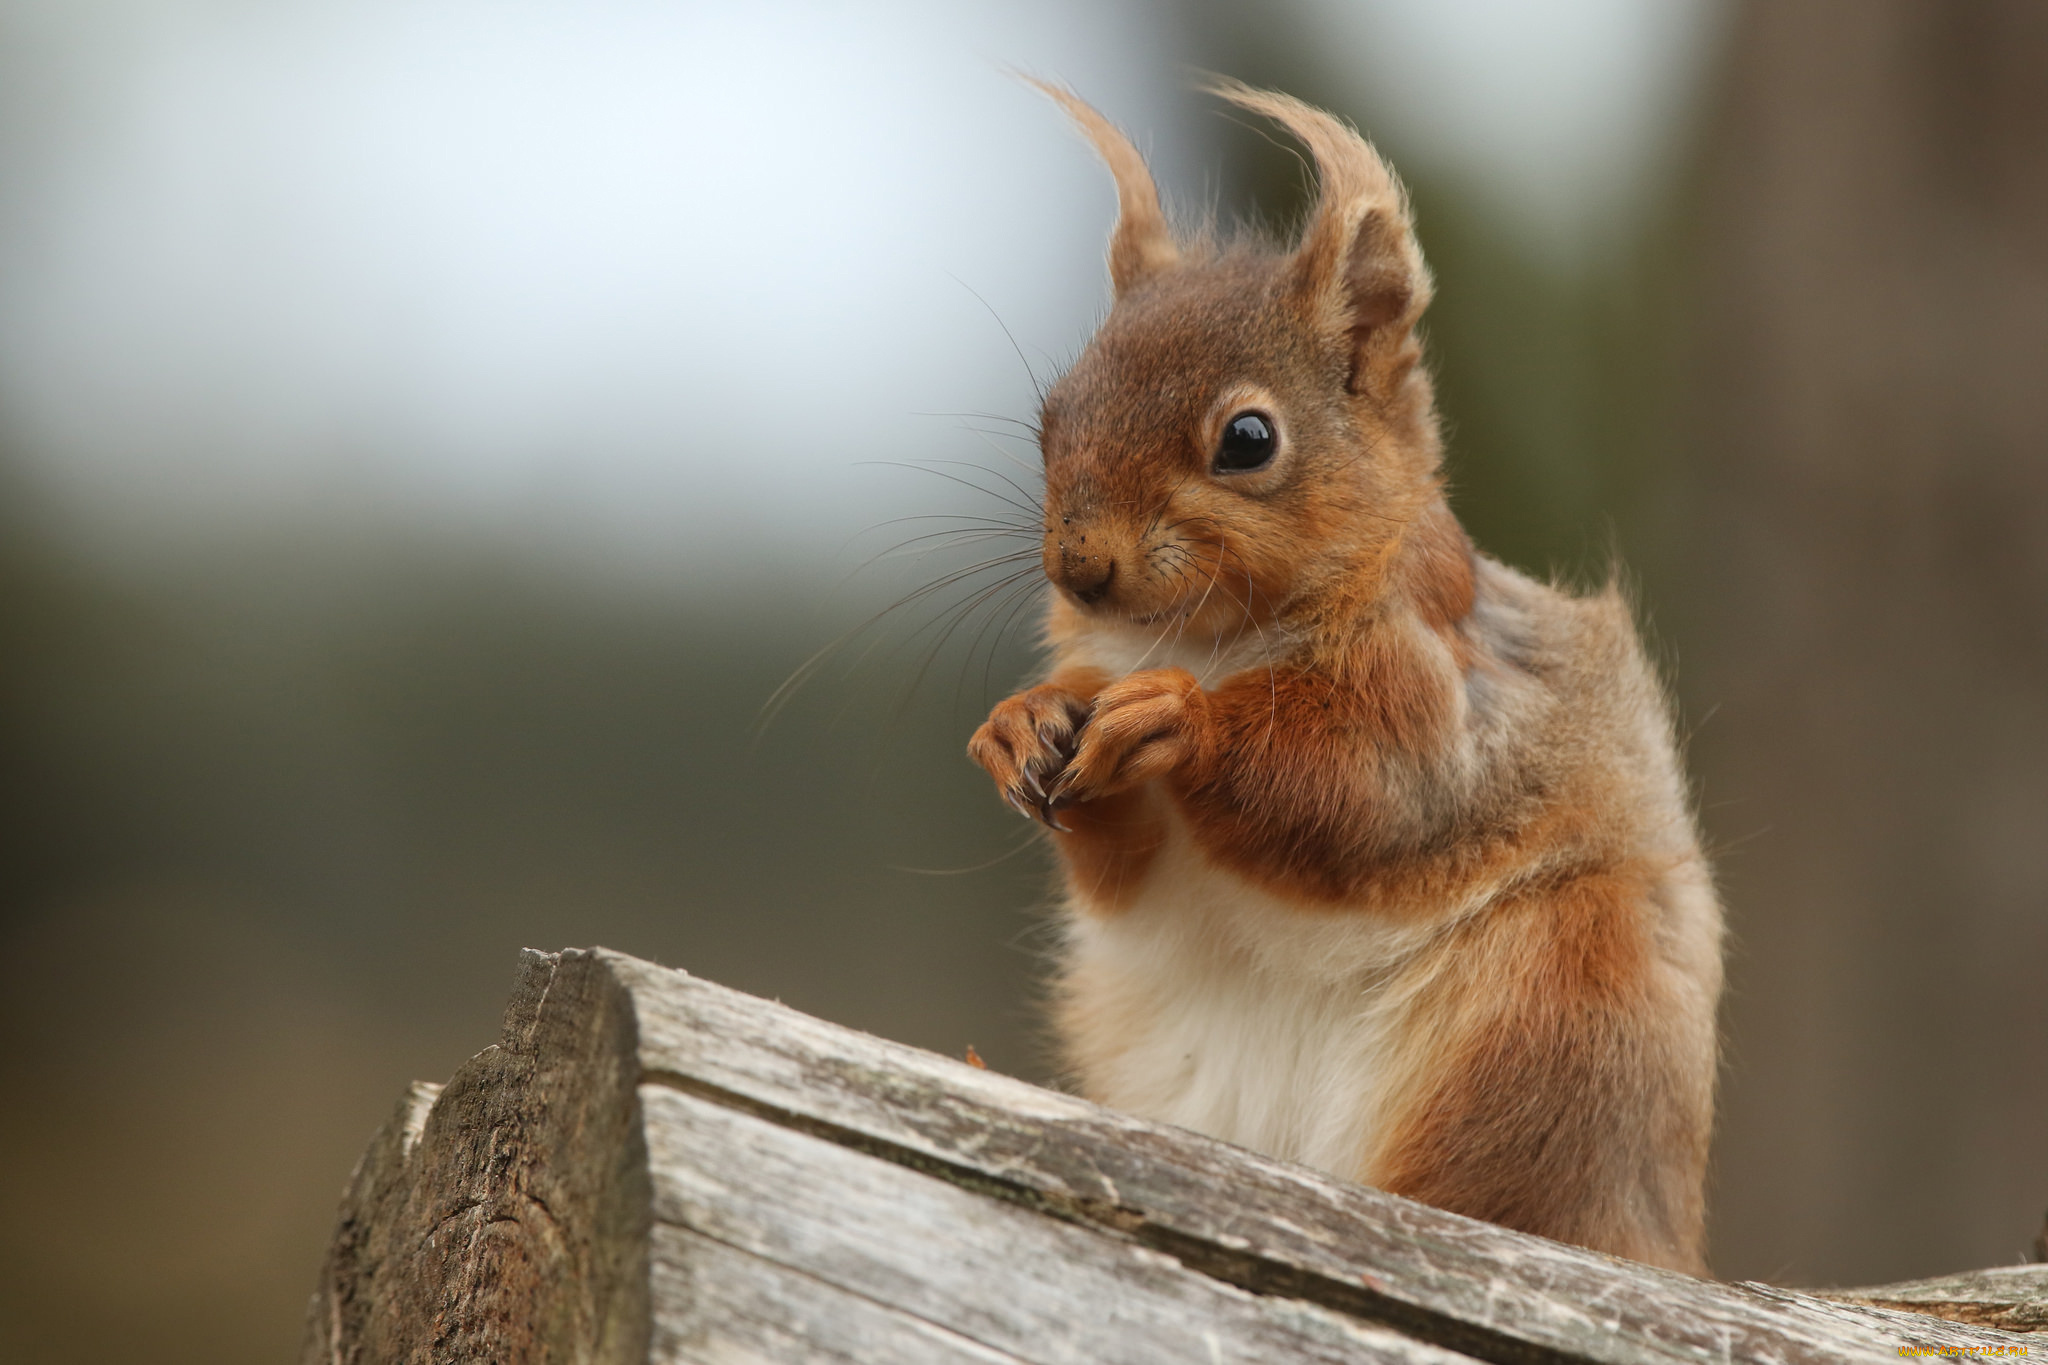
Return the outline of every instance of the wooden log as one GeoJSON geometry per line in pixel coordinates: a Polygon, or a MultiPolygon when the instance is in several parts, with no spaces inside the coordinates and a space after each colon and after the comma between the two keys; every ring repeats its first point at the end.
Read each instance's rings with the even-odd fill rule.
{"type": "Polygon", "coordinates": [[[1821,1291],[1822,1296],[1839,1301],[1900,1309],[1973,1324],[2019,1332],[2048,1332],[2048,1264],[2019,1264],[1871,1288],[1821,1291]]]}
{"type": "Polygon", "coordinates": [[[1695,1280],[1479,1223],[851,1030],[613,952],[528,953],[500,1043],[469,1061],[443,1089],[416,1084],[357,1165],[308,1320],[305,1365],[351,1362],[1087,1362],[1412,1362],[1416,1365],[1896,1359],[1904,1351],[2014,1355],[2048,1319],[2048,1267],[2027,1267],[1830,1295],[1695,1280]]]}

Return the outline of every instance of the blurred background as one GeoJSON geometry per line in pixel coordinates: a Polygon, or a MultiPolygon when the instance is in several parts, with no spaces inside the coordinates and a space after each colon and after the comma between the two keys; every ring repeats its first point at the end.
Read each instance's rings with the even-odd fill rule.
{"type": "Polygon", "coordinates": [[[714,6],[671,0],[0,0],[0,951],[0,1359],[255,1363],[289,1356],[349,1166],[409,1078],[442,1079],[493,1038],[519,946],[612,945],[883,1034],[1044,1078],[1034,1010],[1047,863],[960,753],[973,724],[1031,667],[1030,593],[973,564],[1011,546],[970,534],[1011,514],[1036,460],[1013,427],[1103,312],[1111,187],[1078,138],[1006,66],[1067,80],[1135,133],[1182,210],[1285,221],[1306,202],[1296,158],[1191,94],[1195,69],[1283,87],[1356,119],[1409,178],[1442,292],[1430,318],[1459,508],[1483,546],[1514,564],[1584,582],[1625,561],[1676,687],[1734,928],[1713,1263],[1727,1277],[1863,1283],[2020,1259],[2048,1198],[2048,196],[2048,9],[2031,0],[1190,0],[714,6]],[[847,631],[857,631],[763,727],[777,684],[847,631]],[[931,582],[941,587],[861,631],[871,613],[931,582]]]}

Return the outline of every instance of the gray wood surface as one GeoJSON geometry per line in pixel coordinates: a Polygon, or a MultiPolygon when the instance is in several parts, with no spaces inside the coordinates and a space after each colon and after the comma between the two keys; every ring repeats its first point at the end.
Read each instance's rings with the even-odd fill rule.
{"type": "Polygon", "coordinates": [[[2020,1332],[2048,1332],[2048,1264],[2019,1264],[1889,1285],[1855,1289],[1821,1291],[1826,1298],[1930,1314],[1962,1322],[2020,1332]]]}
{"type": "Polygon", "coordinates": [[[1115,1365],[1157,1362],[1667,1362],[1898,1359],[1902,1348],[2011,1353],[2048,1320],[2043,1267],[1820,1295],[1694,1280],[1478,1223],[864,1034],[613,952],[529,953],[501,1043],[472,1059],[442,1091],[416,1086],[358,1164],[309,1320],[305,1361],[1019,1362],[1115,1365]]]}

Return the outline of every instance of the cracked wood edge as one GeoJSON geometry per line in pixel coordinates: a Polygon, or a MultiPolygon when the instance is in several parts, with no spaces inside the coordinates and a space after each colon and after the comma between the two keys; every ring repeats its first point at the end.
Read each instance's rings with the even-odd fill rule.
{"type": "Polygon", "coordinates": [[[376,1225],[376,1213],[397,1194],[406,1179],[408,1164],[432,1107],[444,1087],[437,1083],[413,1081],[385,1123],[378,1129],[351,1174],[319,1285],[308,1307],[302,1358],[308,1365],[352,1359],[343,1344],[355,1334],[361,1306],[355,1293],[363,1265],[377,1256],[373,1246],[383,1236],[376,1225]]]}
{"type": "Polygon", "coordinates": [[[1830,1300],[1795,1291],[1696,1280],[1480,1223],[1173,1129],[1124,1117],[1074,1098],[817,1020],[787,1008],[607,950],[570,951],[561,964],[615,978],[633,996],[643,1072],[687,1091],[838,1142],[1143,1242],[1240,1288],[1307,1299],[1457,1351],[1496,1361],[1707,1362],[1737,1358],[1787,1361],[1896,1358],[1900,1347],[2009,1348],[2026,1338],[1869,1302],[1830,1300]]]}
{"type": "Polygon", "coordinates": [[[1920,1313],[1969,1324],[2015,1332],[2048,1332],[2048,1264],[2018,1264],[1888,1285],[1860,1288],[1808,1291],[1830,1300],[1920,1313]]]}
{"type": "Polygon", "coordinates": [[[336,1234],[309,1311],[301,1365],[359,1365],[403,1361],[570,1362],[619,1365],[646,1359],[649,1187],[637,1099],[638,1076],[631,1001],[606,977],[530,963],[508,1008],[502,1040],[466,1062],[444,1088],[415,1085],[360,1160],[343,1198],[336,1234]]]}

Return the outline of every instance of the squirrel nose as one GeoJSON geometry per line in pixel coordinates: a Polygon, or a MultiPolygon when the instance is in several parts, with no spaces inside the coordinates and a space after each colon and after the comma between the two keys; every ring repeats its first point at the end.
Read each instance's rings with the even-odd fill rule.
{"type": "Polygon", "coordinates": [[[1107,554],[1078,554],[1063,545],[1061,549],[1061,584],[1084,604],[1094,605],[1107,594],[1116,575],[1117,565],[1114,557],[1107,554]]]}

